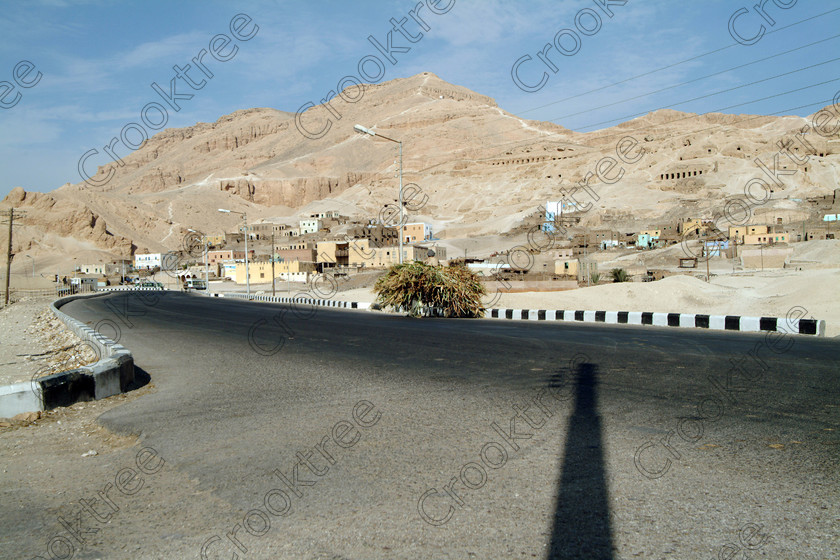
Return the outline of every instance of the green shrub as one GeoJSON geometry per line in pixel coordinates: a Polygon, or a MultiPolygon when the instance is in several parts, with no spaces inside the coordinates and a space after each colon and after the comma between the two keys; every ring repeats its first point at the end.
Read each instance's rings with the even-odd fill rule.
{"type": "Polygon", "coordinates": [[[463,267],[447,267],[431,265],[417,261],[409,263],[392,265],[386,274],[378,279],[373,289],[377,295],[377,301],[383,305],[407,310],[412,317],[429,316],[434,308],[440,308],[445,317],[483,317],[485,309],[481,301],[486,292],[477,275],[463,267]]]}
{"type": "Polygon", "coordinates": [[[591,279],[591,283],[596,284],[600,281],[600,273],[596,272],[591,274],[590,279],[591,279]]]}
{"type": "Polygon", "coordinates": [[[614,282],[619,283],[624,282],[628,282],[629,278],[626,272],[623,268],[615,268],[611,270],[611,274],[614,282]]]}

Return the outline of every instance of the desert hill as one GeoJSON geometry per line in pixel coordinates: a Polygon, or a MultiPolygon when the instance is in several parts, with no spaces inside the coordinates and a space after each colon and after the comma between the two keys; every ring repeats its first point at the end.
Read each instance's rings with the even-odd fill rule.
{"type": "MultiPolygon", "coordinates": [[[[301,124],[317,132],[330,118],[331,128],[319,138],[308,139],[298,130],[294,114],[266,108],[239,110],[214,122],[160,131],[135,152],[117,151],[122,160],[100,167],[92,182],[104,184],[95,188],[84,182],[65,185],[44,196],[16,189],[0,204],[0,209],[16,206],[28,213],[15,237],[15,251],[67,259],[69,240],[76,240],[79,250],[98,250],[125,257],[133,248],[140,252],[178,249],[188,228],[214,234],[235,229],[238,217],[217,213],[219,207],[248,212],[249,223],[267,218],[290,221],[315,209],[332,209],[355,218],[374,218],[382,206],[396,199],[396,144],[353,132],[356,122],[403,142],[405,183],[417,183],[429,197],[428,205],[411,217],[432,223],[437,236],[450,238],[507,233],[547,200],[559,200],[561,188],[570,189],[590,172],[597,175],[596,165],[604,156],[616,157],[616,143],[630,135],[645,152],[635,164],[622,164],[624,177],[610,185],[594,176],[589,182],[599,199],[578,193],[579,201],[594,203],[583,222],[590,226],[643,227],[665,220],[720,212],[726,200],[743,196],[744,185],[753,177],[766,177],[753,160],[757,157],[772,167],[780,142],[791,142],[808,118],[712,114],[698,115],[663,109],[596,132],[576,133],[553,123],[522,119],[499,108],[493,99],[446,82],[428,72],[411,77],[343,91],[342,95],[355,103],[338,97],[301,115],[301,124]]],[[[804,199],[831,194],[837,184],[838,162],[836,145],[813,133],[805,136],[809,145],[794,140],[791,150],[804,164],[782,155],[778,165],[791,171],[774,190],[773,200],[754,209],[755,216],[805,220],[811,211],[804,199]]],[[[606,178],[614,177],[618,166],[606,178]]]]}

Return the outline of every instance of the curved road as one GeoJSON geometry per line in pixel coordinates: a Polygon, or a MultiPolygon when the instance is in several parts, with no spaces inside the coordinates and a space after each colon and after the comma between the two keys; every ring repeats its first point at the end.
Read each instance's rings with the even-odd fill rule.
{"type": "Polygon", "coordinates": [[[107,485],[75,487],[60,495],[32,487],[23,520],[32,531],[14,536],[30,557],[42,554],[64,526],[43,512],[63,512],[71,528],[63,531],[78,557],[93,558],[824,558],[840,556],[837,525],[840,514],[840,412],[840,342],[799,336],[767,336],[675,329],[501,321],[412,319],[375,312],[250,303],[177,294],[125,293],[71,302],[63,311],[122,340],[151,379],[153,391],[104,414],[99,421],[113,431],[140,436],[141,444],[90,462],[120,479],[109,495],[118,512],[101,496],[93,507],[68,520],[69,505],[107,485]],[[119,468],[127,466],[142,478],[142,488],[119,468]],[[141,446],[152,450],[135,461],[141,446]]]}

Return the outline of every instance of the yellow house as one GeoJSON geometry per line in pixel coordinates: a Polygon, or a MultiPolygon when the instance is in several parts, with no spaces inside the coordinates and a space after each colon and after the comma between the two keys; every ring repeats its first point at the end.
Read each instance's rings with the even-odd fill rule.
{"type": "Polygon", "coordinates": [[[328,267],[337,266],[346,266],[348,263],[348,241],[323,241],[317,243],[316,250],[316,262],[324,265],[328,267]]]}
{"type": "Polygon", "coordinates": [[[403,226],[403,232],[404,242],[407,243],[421,242],[430,239],[432,234],[430,225],[423,223],[408,223],[403,226]]]}
{"type": "Polygon", "coordinates": [[[743,245],[756,245],[782,243],[788,243],[790,236],[788,232],[777,232],[775,233],[767,233],[747,234],[743,236],[743,245]]]}
{"type": "Polygon", "coordinates": [[[742,244],[745,244],[745,236],[750,235],[769,235],[772,226],[764,225],[748,225],[744,226],[729,226],[729,236],[730,240],[734,240],[742,244]]]}
{"type": "MultiPolygon", "coordinates": [[[[299,261],[287,261],[274,263],[274,268],[275,278],[284,277],[288,273],[295,275],[301,273],[310,272],[314,270],[313,264],[299,261]]],[[[249,263],[250,282],[255,284],[262,283],[270,283],[272,280],[271,276],[272,266],[270,262],[259,262],[255,263],[249,263]]],[[[237,284],[246,284],[245,263],[236,263],[236,267],[234,279],[237,284]]]]}
{"type": "Polygon", "coordinates": [[[377,268],[386,268],[394,264],[399,263],[399,247],[380,247],[371,249],[373,255],[366,266],[377,268]]]}
{"type": "Polygon", "coordinates": [[[206,236],[206,240],[209,245],[214,247],[223,245],[225,242],[225,235],[223,234],[221,235],[216,235],[206,236]]]}
{"type": "Polygon", "coordinates": [[[576,258],[566,258],[555,261],[555,275],[562,276],[569,276],[577,278],[578,274],[579,262],[576,258]]]}
{"type": "Polygon", "coordinates": [[[348,262],[350,266],[370,266],[371,259],[375,256],[374,250],[371,247],[369,239],[353,239],[348,241],[348,262]]]}
{"type": "Polygon", "coordinates": [[[700,234],[706,232],[708,232],[713,224],[712,220],[697,218],[690,218],[685,220],[678,225],[678,234],[683,235],[690,233],[700,234]]]}
{"type": "Polygon", "coordinates": [[[643,230],[639,233],[642,235],[647,235],[652,239],[658,239],[661,235],[661,230],[659,229],[645,229],[647,230],[643,230]]]}

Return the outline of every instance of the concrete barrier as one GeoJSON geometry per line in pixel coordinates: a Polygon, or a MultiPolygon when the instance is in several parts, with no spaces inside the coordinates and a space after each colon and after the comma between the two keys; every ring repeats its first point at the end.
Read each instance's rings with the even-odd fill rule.
{"type": "Polygon", "coordinates": [[[0,417],[11,417],[24,412],[42,411],[62,406],[68,406],[77,402],[101,399],[127,391],[134,381],[135,377],[133,357],[129,350],[97,332],[93,329],[60,311],[61,306],[76,299],[101,296],[113,291],[125,291],[119,288],[100,292],[67,296],[54,301],[49,308],[72,332],[96,351],[100,359],[93,364],[47,376],[27,382],[0,387],[0,417]]]}
{"type": "Polygon", "coordinates": [[[324,299],[315,299],[281,296],[255,295],[248,296],[247,294],[229,292],[227,293],[220,293],[200,294],[209,297],[219,297],[241,299],[251,301],[277,303],[290,303],[311,305],[323,307],[354,309],[369,309],[372,303],[366,302],[352,302],[324,299]]]}
{"type": "Polygon", "coordinates": [[[807,319],[792,319],[772,317],[758,317],[671,313],[610,311],[574,310],[540,310],[496,308],[487,311],[487,318],[521,320],[583,322],[687,328],[702,328],[714,330],[749,332],[783,332],[789,334],[797,334],[817,336],[825,336],[825,320],[807,319]]]}

